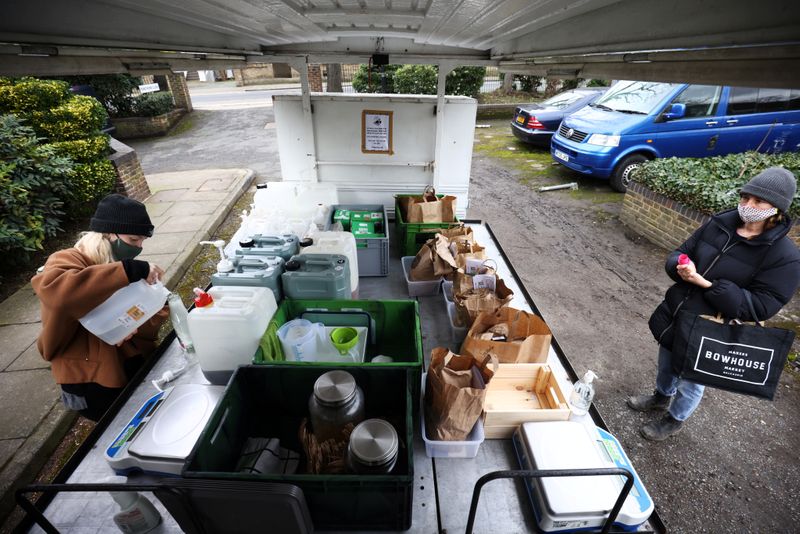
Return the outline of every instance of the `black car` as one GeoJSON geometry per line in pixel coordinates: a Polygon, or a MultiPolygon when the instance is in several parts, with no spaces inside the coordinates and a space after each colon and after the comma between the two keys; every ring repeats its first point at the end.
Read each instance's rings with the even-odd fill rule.
{"type": "Polygon", "coordinates": [[[526,143],[544,147],[549,147],[552,135],[556,132],[561,122],[564,117],[593,102],[603,94],[607,88],[601,87],[597,88],[581,88],[569,90],[558,94],[538,104],[530,104],[517,107],[511,125],[512,131],[517,138],[526,143]]]}

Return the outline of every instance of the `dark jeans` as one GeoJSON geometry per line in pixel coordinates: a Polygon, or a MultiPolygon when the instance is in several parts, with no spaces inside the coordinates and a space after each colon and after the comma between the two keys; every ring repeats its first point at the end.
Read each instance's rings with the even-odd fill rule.
{"type": "MultiPolygon", "coordinates": [[[[113,403],[123,388],[110,388],[94,383],[84,383],[80,384],[61,384],[62,398],[67,408],[76,410],[83,416],[93,421],[98,421],[113,403]]],[[[128,358],[123,361],[124,371],[129,381],[145,363],[144,357],[137,356],[132,358],[128,358]]]]}

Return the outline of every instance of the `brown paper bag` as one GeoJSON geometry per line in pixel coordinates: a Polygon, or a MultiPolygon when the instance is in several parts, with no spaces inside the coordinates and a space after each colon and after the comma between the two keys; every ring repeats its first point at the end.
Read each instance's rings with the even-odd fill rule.
{"type": "Polygon", "coordinates": [[[410,223],[422,223],[453,222],[457,219],[455,218],[456,204],[456,197],[447,195],[440,197],[435,194],[435,190],[431,187],[427,187],[423,195],[417,196],[400,197],[400,202],[404,217],[405,222],[410,223]]]}
{"type": "Polygon", "coordinates": [[[435,280],[439,276],[435,274],[434,263],[434,257],[436,256],[435,247],[435,242],[432,238],[421,247],[412,263],[409,276],[412,281],[422,281],[435,280]]]}
{"type": "Polygon", "coordinates": [[[467,271],[467,259],[473,259],[486,260],[487,258],[485,251],[485,248],[480,245],[476,244],[462,242],[458,244],[458,251],[455,257],[457,267],[462,270],[467,271]]]}
{"type": "Polygon", "coordinates": [[[442,229],[438,232],[452,242],[464,242],[475,243],[473,231],[471,227],[462,225],[457,227],[442,229]]]}
{"type": "Polygon", "coordinates": [[[477,316],[465,338],[461,348],[461,353],[465,355],[471,355],[476,358],[481,358],[488,353],[496,355],[500,363],[546,363],[552,338],[551,331],[542,318],[534,314],[508,307],[502,307],[494,313],[482,313],[477,316]],[[496,341],[480,339],[480,335],[499,323],[508,325],[507,341],[496,341]]]}
{"type": "Polygon", "coordinates": [[[456,326],[465,326],[470,327],[481,312],[486,312],[493,313],[502,307],[507,305],[513,299],[513,293],[505,284],[501,278],[496,277],[496,288],[494,292],[484,288],[478,289],[472,289],[464,293],[455,293],[456,287],[454,284],[454,301],[457,313],[456,320],[456,326]]]}
{"type": "Polygon", "coordinates": [[[471,356],[460,356],[451,352],[447,349],[441,347],[433,349],[427,375],[424,407],[427,437],[431,440],[464,440],[472,429],[483,410],[483,404],[486,392],[486,387],[494,373],[487,365],[493,360],[489,357],[479,361],[471,356]]]}

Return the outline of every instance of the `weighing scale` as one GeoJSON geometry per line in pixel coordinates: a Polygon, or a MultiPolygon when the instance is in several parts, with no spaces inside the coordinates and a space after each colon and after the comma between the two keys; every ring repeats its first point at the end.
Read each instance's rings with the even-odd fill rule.
{"type": "Polygon", "coordinates": [[[117,475],[126,475],[138,471],[155,474],[180,475],[185,460],[191,451],[222,395],[225,386],[193,384],[181,384],[164,390],[148,399],[103,454],[117,475]]]}
{"type": "MultiPolygon", "coordinates": [[[[514,432],[512,441],[522,469],[588,469],[620,467],[633,473],[634,484],[613,525],[625,531],[635,531],[653,512],[654,504],[617,439],[602,429],[571,421],[525,422],[514,432]]],[[[547,532],[552,532],[596,529],[603,525],[615,503],[625,482],[625,478],[617,475],[594,476],[527,478],[525,484],[539,528],[547,532]]]]}

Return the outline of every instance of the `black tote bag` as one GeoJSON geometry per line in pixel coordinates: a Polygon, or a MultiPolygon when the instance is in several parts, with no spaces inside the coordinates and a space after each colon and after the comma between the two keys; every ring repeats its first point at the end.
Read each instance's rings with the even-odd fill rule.
{"type": "MultiPolygon", "coordinates": [[[[672,355],[672,368],[681,378],[711,387],[772,400],[795,335],[793,331],[763,326],[761,323],[749,324],[726,321],[722,322],[681,310],[676,321],[676,332],[672,355]]],[[[749,293],[744,293],[753,317],[757,317],[749,293]]]]}

